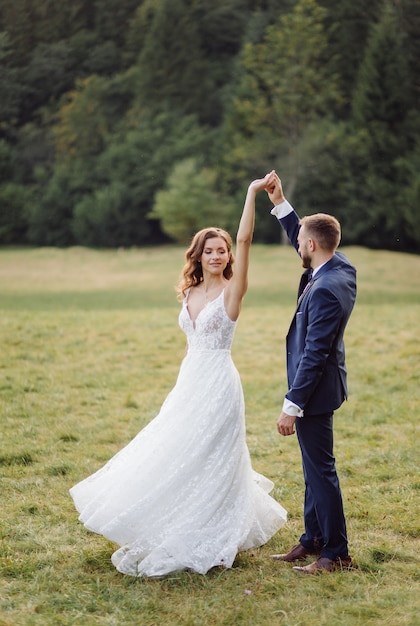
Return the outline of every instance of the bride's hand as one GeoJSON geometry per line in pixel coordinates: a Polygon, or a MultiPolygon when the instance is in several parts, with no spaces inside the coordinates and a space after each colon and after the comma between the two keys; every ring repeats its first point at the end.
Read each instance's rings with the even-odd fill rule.
{"type": "Polygon", "coordinates": [[[264,178],[254,180],[248,187],[257,193],[265,189],[269,194],[273,189],[273,192],[276,184],[275,177],[276,177],[275,170],[270,171],[264,178]]]}

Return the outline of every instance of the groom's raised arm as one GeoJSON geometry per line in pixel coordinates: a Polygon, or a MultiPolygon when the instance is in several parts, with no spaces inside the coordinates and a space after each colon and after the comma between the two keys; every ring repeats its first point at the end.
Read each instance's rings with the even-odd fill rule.
{"type": "Polygon", "coordinates": [[[298,252],[298,243],[297,239],[300,227],[299,222],[299,217],[291,205],[286,199],[283,192],[281,181],[277,174],[275,174],[275,181],[272,187],[267,190],[268,195],[274,206],[270,213],[277,218],[285,231],[290,242],[298,252]]]}

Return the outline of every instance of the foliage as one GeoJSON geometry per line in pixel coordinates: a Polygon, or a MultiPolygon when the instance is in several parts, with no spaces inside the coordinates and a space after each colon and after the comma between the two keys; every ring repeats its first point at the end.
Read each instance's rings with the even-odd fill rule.
{"type": "Polygon", "coordinates": [[[328,71],[328,65],[324,64],[327,44],[322,23],[325,13],[313,0],[300,0],[291,13],[281,17],[274,25],[268,26],[262,43],[248,43],[244,47],[241,65],[241,78],[227,118],[227,141],[233,144],[226,158],[230,171],[242,166],[250,177],[256,166],[266,165],[263,171],[269,169],[269,163],[281,163],[287,181],[286,194],[291,198],[298,179],[302,174],[302,165],[306,160],[300,152],[300,145],[307,126],[327,111],[329,103],[338,97],[333,78],[328,71]],[[284,158],[279,157],[283,152],[284,158]]]}
{"type": "Polygon", "coordinates": [[[418,251],[418,243],[420,240],[420,213],[419,209],[420,203],[420,143],[413,150],[413,151],[406,156],[396,160],[395,164],[396,166],[401,193],[401,201],[398,212],[402,214],[400,219],[403,229],[404,239],[409,242],[413,250],[418,251]]]}
{"type": "Polygon", "coordinates": [[[58,159],[65,159],[69,157],[83,158],[98,155],[104,150],[108,136],[114,127],[118,127],[120,117],[127,109],[133,97],[133,93],[127,76],[117,77],[110,81],[98,76],[94,75],[76,83],[76,89],[68,93],[66,99],[62,101],[58,115],[59,121],[54,128],[54,134],[58,159]]]}
{"type": "Polygon", "coordinates": [[[366,42],[369,36],[371,25],[379,20],[383,0],[371,0],[367,2],[363,0],[325,0],[320,0],[319,4],[327,10],[325,25],[328,41],[329,69],[338,81],[342,99],[335,108],[335,112],[339,119],[346,119],[352,104],[354,87],[360,66],[364,58],[366,42]]]}
{"type": "Polygon", "coordinates": [[[173,162],[183,158],[206,142],[206,133],[199,128],[192,117],[178,118],[176,112],[163,112],[154,118],[149,112],[144,112],[141,118],[137,118],[136,127],[121,138],[121,143],[117,145],[111,142],[96,161],[95,170],[98,179],[102,181],[101,189],[97,190],[75,208],[74,225],[73,232],[80,236],[76,239],[90,245],[129,245],[150,244],[159,234],[155,220],[149,218],[150,200],[158,190],[162,189],[173,162]]]}
{"type": "Polygon", "coordinates": [[[16,155],[9,144],[4,140],[0,139],[0,242],[8,244],[12,244],[18,241],[25,240],[27,227],[27,212],[31,199],[30,190],[20,184],[19,169],[16,163],[16,155]]]}
{"type": "Polygon", "coordinates": [[[340,123],[324,121],[313,126],[306,137],[307,165],[306,175],[298,189],[296,199],[298,206],[306,212],[325,210],[337,216],[342,224],[344,242],[362,242],[372,247],[414,251],[418,250],[417,237],[418,210],[416,206],[416,177],[410,162],[416,163],[416,150],[411,147],[412,138],[417,136],[417,130],[412,126],[416,117],[411,108],[413,96],[408,78],[409,73],[401,32],[397,29],[392,9],[388,6],[379,21],[371,30],[364,59],[360,66],[353,96],[353,112],[350,120],[340,123]]]}
{"type": "Polygon", "coordinates": [[[14,182],[8,182],[0,185],[0,204],[1,208],[0,219],[0,241],[6,244],[13,244],[16,240],[20,241],[26,237],[26,225],[27,221],[26,216],[27,207],[30,202],[30,194],[28,189],[14,182]]]}
{"type": "Polygon", "coordinates": [[[249,3],[244,0],[213,0],[210,4],[197,0],[191,2],[187,0],[160,0],[144,3],[139,9],[136,21],[132,22],[130,37],[138,36],[142,42],[138,60],[139,78],[139,92],[144,103],[154,102],[157,109],[162,102],[166,106],[174,107],[184,114],[195,114],[203,124],[219,125],[221,121],[223,112],[223,88],[230,81],[232,61],[240,49],[242,34],[246,25],[247,7],[249,3]],[[174,36],[174,24],[176,24],[176,36],[174,36]]]}
{"type": "Polygon", "coordinates": [[[305,139],[304,148],[307,156],[305,174],[296,190],[295,203],[301,214],[308,214],[320,211],[335,215],[340,221],[342,227],[343,243],[347,243],[360,240],[365,233],[367,226],[366,215],[363,215],[364,206],[360,207],[358,197],[358,190],[363,184],[366,164],[363,157],[366,139],[363,131],[355,132],[345,121],[340,124],[327,120],[315,124],[308,129],[305,139]]]}
{"type": "Polygon", "coordinates": [[[197,230],[213,225],[230,230],[233,210],[232,203],[223,198],[216,188],[216,172],[207,168],[200,168],[194,159],[187,159],[177,164],[168,178],[168,186],[166,190],[157,191],[154,209],[150,216],[159,219],[166,234],[179,243],[185,243],[189,241],[197,230]]]}
{"type": "MultiPolygon", "coordinates": [[[[92,111],[92,126],[87,125],[87,137],[72,134],[73,115],[69,125],[63,127],[58,140],[58,146],[62,161],[62,167],[56,170],[44,193],[36,203],[31,215],[30,242],[52,244],[48,237],[54,232],[53,219],[62,234],[57,240],[57,245],[69,245],[74,242],[95,246],[128,246],[149,244],[163,237],[156,220],[149,219],[150,201],[158,190],[162,189],[173,162],[187,157],[191,151],[195,151],[206,144],[208,137],[205,129],[200,128],[192,117],[179,118],[176,112],[163,112],[155,116],[149,111],[136,110],[134,128],[121,128],[119,144],[109,140],[107,127],[108,113],[111,103],[109,97],[105,102],[105,110],[100,101],[92,111]]],[[[82,115],[83,106],[77,107],[76,115],[82,115]]]]}
{"type": "Polygon", "coordinates": [[[35,197],[29,209],[28,222],[28,242],[35,244],[45,245],[68,246],[75,243],[71,227],[74,204],[81,195],[82,191],[78,183],[79,179],[75,176],[77,172],[66,167],[56,168],[44,192],[35,197]]]}
{"type": "Polygon", "coordinates": [[[5,32],[0,32],[0,92],[2,96],[0,100],[0,136],[7,136],[9,133],[19,113],[19,104],[24,90],[22,87],[18,70],[10,66],[8,62],[12,54],[12,46],[10,36],[5,32]]]}
{"type": "Polygon", "coordinates": [[[81,200],[75,205],[72,223],[72,231],[76,240],[84,245],[115,247],[121,244],[128,246],[134,244],[140,239],[139,232],[144,236],[144,226],[138,218],[136,209],[135,200],[127,187],[117,179],[107,185],[97,189],[91,194],[83,196],[81,200]]]}
{"type": "MultiPolygon", "coordinates": [[[[0,138],[5,140],[12,159],[0,178],[8,187],[1,190],[0,243],[63,245],[74,243],[111,246],[142,245],[169,238],[155,215],[156,192],[174,187],[167,178],[181,160],[190,159],[211,175],[205,193],[221,194],[219,205],[234,207],[235,220],[241,208],[243,187],[274,167],[280,172],[288,198],[309,212],[320,206],[344,216],[347,242],[415,252],[419,249],[416,158],[420,131],[419,95],[420,19],[417,0],[340,0],[212,0],[74,0],[70,3],[55,3],[50,0],[3,0],[0,18],[0,138]],[[392,198],[404,198],[404,207],[396,213],[392,198]],[[345,168],[334,167],[334,159],[345,168]]],[[[272,242],[278,237],[267,223],[258,223],[255,235],[257,241],[272,242]]],[[[260,208],[270,208],[259,199],[260,208]]]]}
{"type": "Polygon", "coordinates": [[[386,5],[380,21],[373,26],[368,40],[363,62],[360,67],[353,97],[353,119],[357,125],[369,125],[372,135],[376,134],[377,149],[382,150],[381,141],[385,140],[389,131],[398,132],[402,130],[411,100],[411,89],[407,59],[404,48],[404,39],[398,27],[392,6],[386,5]]]}
{"type": "Polygon", "coordinates": [[[380,248],[383,241],[387,241],[388,247],[400,249],[416,249],[404,225],[404,212],[395,210],[394,190],[398,189],[400,181],[396,164],[396,159],[411,150],[410,137],[408,132],[411,122],[410,108],[413,102],[412,87],[410,83],[408,63],[404,48],[404,39],[397,25],[392,5],[386,4],[380,21],[372,29],[367,45],[364,61],[361,65],[353,99],[353,122],[356,129],[363,129],[366,139],[363,156],[366,166],[363,184],[360,190],[360,200],[365,201],[366,211],[374,230],[364,238],[367,244],[380,248]]]}

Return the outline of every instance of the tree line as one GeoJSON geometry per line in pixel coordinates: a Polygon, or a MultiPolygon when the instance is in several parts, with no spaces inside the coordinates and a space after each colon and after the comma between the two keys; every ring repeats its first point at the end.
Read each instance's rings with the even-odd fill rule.
{"type": "MultiPolygon", "coordinates": [[[[285,193],[302,215],[321,211],[334,214],[343,225],[343,243],[413,252],[420,249],[420,6],[417,0],[216,0],[78,0],[66,3],[49,0],[2,0],[0,19],[0,244],[115,246],[142,246],[170,241],[185,242],[198,229],[213,223],[235,232],[247,183],[275,167],[284,182],[285,193]]],[[[255,239],[269,244],[280,236],[270,218],[257,220],[255,239]]],[[[269,209],[268,200],[261,197],[259,210],[269,209]]]]}

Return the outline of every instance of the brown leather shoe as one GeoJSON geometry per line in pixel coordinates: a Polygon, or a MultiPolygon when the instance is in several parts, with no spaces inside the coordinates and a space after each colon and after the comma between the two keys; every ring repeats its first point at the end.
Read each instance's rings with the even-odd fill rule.
{"type": "Polygon", "coordinates": [[[320,554],[320,550],[315,549],[311,550],[307,549],[306,547],[299,543],[291,549],[288,553],[271,555],[271,560],[280,560],[285,562],[304,561],[310,555],[315,555],[320,554]]]}
{"type": "Polygon", "coordinates": [[[326,557],[321,557],[312,563],[308,565],[300,567],[297,566],[293,567],[294,570],[308,574],[312,574],[327,573],[339,570],[351,569],[352,565],[352,560],[350,556],[342,558],[338,558],[334,560],[330,559],[326,557]]]}

